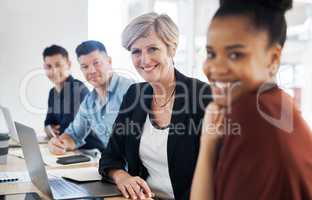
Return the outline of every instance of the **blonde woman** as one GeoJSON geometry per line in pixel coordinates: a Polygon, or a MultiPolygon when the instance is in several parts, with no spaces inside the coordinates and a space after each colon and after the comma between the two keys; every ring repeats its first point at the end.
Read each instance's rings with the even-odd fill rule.
{"type": "Polygon", "coordinates": [[[124,97],[119,114],[115,122],[113,133],[106,150],[102,155],[100,162],[99,172],[105,177],[112,179],[125,197],[133,199],[140,199],[151,198],[155,194],[158,199],[176,199],[181,200],[189,198],[191,183],[199,148],[201,123],[206,105],[211,101],[210,87],[199,80],[187,77],[175,69],[174,58],[178,44],[178,28],[168,16],[163,14],[149,13],[140,16],[131,21],[124,30],[122,36],[122,45],[130,51],[134,67],[146,82],[132,85],[124,97]]]}

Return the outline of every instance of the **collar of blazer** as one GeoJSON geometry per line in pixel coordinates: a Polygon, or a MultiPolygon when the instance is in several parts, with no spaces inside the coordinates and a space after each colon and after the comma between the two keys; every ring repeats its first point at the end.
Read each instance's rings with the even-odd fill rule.
{"type": "MultiPolygon", "coordinates": [[[[179,123],[183,123],[187,115],[184,109],[189,109],[187,103],[190,97],[188,84],[190,79],[175,69],[176,87],[175,99],[174,102],[172,115],[170,125],[167,150],[168,154],[168,164],[170,164],[171,159],[174,154],[174,148],[178,139],[179,134],[175,134],[175,130],[174,126],[179,123]]],[[[139,139],[140,138],[143,131],[144,124],[146,120],[147,115],[151,110],[151,106],[153,91],[152,87],[149,83],[145,83],[140,86],[140,98],[138,104],[133,112],[133,117],[134,121],[138,124],[137,128],[138,128],[137,133],[134,135],[139,139]]],[[[136,150],[137,155],[139,155],[139,140],[138,140],[138,144],[136,150]]]]}

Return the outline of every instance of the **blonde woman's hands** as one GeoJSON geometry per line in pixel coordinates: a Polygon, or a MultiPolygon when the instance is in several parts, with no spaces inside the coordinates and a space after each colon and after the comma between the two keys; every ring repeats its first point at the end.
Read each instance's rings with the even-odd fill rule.
{"type": "Polygon", "coordinates": [[[110,175],[114,180],[117,186],[117,187],[121,192],[123,196],[127,198],[131,198],[133,200],[150,200],[155,196],[151,191],[149,187],[145,181],[141,178],[137,176],[133,176],[129,175],[126,171],[122,170],[114,170],[110,172],[110,175]]]}

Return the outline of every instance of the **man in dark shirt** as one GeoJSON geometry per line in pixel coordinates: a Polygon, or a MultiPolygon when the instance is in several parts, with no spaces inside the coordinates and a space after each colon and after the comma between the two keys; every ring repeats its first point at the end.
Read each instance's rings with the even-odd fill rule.
{"type": "Polygon", "coordinates": [[[43,52],[44,68],[47,78],[53,83],[54,87],[50,90],[49,94],[48,103],[48,110],[47,115],[45,121],[45,130],[48,136],[51,137],[63,133],[64,131],[73,120],[79,108],[80,104],[84,98],[89,92],[86,86],[80,81],[74,78],[70,75],[70,71],[71,63],[69,59],[68,52],[63,47],[56,45],[48,46],[43,52]]]}

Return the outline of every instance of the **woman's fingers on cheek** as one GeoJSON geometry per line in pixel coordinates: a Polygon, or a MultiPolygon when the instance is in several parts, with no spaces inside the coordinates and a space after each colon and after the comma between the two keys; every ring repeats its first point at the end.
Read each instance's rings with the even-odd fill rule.
{"type": "Polygon", "coordinates": [[[215,123],[217,120],[220,113],[218,105],[214,104],[216,103],[211,103],[213,104],[209,105],[208,110],[208,120],[212,121],[211,122],[211,123],[215,123]]]}
{"type": "Polygon", "coordinates": [[[218,114],[216,118],[216,123],[218,124],[223,123],[224,116],[225,112],[224,114],[225,110],[224,109],[220,109],[218,112],[218,114]]]}

